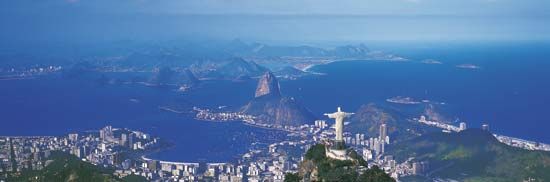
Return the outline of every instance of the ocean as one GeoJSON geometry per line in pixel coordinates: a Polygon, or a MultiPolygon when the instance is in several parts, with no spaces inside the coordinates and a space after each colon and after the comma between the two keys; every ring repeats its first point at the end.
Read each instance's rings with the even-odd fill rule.
{"type": "Polygon", "coordinates": [[[393,51],[411,60],[404,62],[360,61],[338,62],[315,67],[312,71],[325,73],[328,75],[302,79],[295,81],[284,82],[282,90],[288,94],[295,96],[304,103],[312,110],[318,113],[333,111],[336,106],[341,106],[348,111],[355,111],[361,104],[374,103],[381,105],[387,105],[386,99],[397,96],[405,96],[414,98],[418,100],[428,100],[445,104],[440,106],[442,114],[446,116],[452,122],[459,121],[466,122],[470,127],[479,128],[483,122],[489,124],[492,131],[496,133],[550,144],[550,136],[548,132],[550,125],[550,120],[547,114],[550,102],[550,45],[542,43],[517,43],[513,45],[498,43],[494,44],[465,44],[412,46],[402,47],[393,51]],[[463,64],[479,65],[479,69],[457,68],[463,64]],[[427,59],[434,59],[442,64],[425,64],[421,62],[427,59]]]}
{"type": "MultiPolygon", "coordinates": [[[[402,45],[384,49],[411,59],[404,62],[370,61],[344,61],[316,66],[310,70],[326,74],[303,77],[297,80],[281,80],[281,89],[284,95],[295,97],[319,117],[324,113],[334,111],[338,105],[346,111],[354,112],[363,104],[374,103],[381,106],[404,107],[386,102],[389,97],[402,96],[442,103],[440,112],[452,121],[466,121],[470,127],[479,127],[483,123],[488,123],[493,132],[505,135],[543,142],[550,143],[550,136],[547,131],[550,127],[550,120],[547,115],[550,101],[550,45],[537,43],[515,45],[497,43],[493,44],[466,44],[414,46],[402,45]],[[462,64],[476,64],[480,69],[457,68],[462,64]],[[435,59],[442,64],[426,64],[421,62],[426,59],[435,59]]],[[[161,110],[158,106],[174,106],[188,109],[193,106],[208,108],[223,106],[237,108],[253,97],[256,84],[255,80],[239,82],[223,81],[207,81],[197,88],[185,93],[135,84],[101,85],[86,79],[68,79],[57,76],[47,76],[34,79],[0,81],[0,135],[64,135],[70,132],[95,130],[107,125],[145,131],[174,143],[174,148],[149,156],[156,159],[192,162],[198,161],[219,162],[235,160],[255,142],[264,143],[279,141],[285,138],[285,132],[250,127],[239,122],[218,123],[194,120],[190,114],[178,114],[161,110]]],[[[412,113],[410,117],[418,116],[412,113]]]]}

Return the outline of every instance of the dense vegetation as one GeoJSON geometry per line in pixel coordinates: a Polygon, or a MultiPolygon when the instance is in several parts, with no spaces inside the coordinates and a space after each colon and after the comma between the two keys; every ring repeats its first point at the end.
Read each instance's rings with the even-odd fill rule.
{"type": "Polygon", "coordinates": [[[83,161],[74,156],[61,152],[53,152],[47,160],[51,161],[44,169],[36,171],[24,171],[19,175],[10,177],[7,181],[26,181],[45,182],[56,181],[60,182],[65,181],[81,181],[85,182],[88,181],[92,182],[101,181],[146,181],[144,177],[131,175],[121,179],[113,175],[112,176],[113,170],[99,167],[83,161]]]}
{"type": "Polygon", "coordinates": [[[429,170],[425,172],[428,177],[433,177],[450,178],[465,181],[521,181],[529,179],[533,179],[537,181],[550,181],[550,152],[531,151],[508,146],[500,142],[488,132],[477,129],[470,129],[457,133],[437,133],[429,134],[397,144],[388,148],[389,152],[395,155],[398,160],[402,161],[410,157],[414,157],[420,161],[429,161],[429,170]]]}
{"type": "MultiPolygon", "coordinates": [[[[361,133],[366,135],[366,137],[378,137],[381,124],[387,124],[387,133],[391,138],[391,142],[409,139],[428,132],[441,131],[438,129],[427,127],[414,123],[408,120],[407,111],[399,110],[390,107],[369,103],[371,104],[362,105],[349,120],[350,121],[345,130],[354,133],[361,133]]],[[[419,110],[423,110],[420,108],[414,109],[415,113],[419,110]]]]}
{"type": "Polygon", "coordinates": [[[354,182],[352,181],[378,182],[395,181],[383,171],[376,166],[370,169],[367,169],[367,163],[358,154],[351,150],[350,155],[354,160],[347,160],[343,161],[327,158],[325,154],[325,146],[320,144],[314,146],[306,152],[304,161],[301,164],[300,170],[298,174],[287,174],[285,180],[286,181],[298,181],[302,180],[311,181],[333,181],[354,182]],[[363,169],[364,172],[358,173],[359,169],[363,169]]]}

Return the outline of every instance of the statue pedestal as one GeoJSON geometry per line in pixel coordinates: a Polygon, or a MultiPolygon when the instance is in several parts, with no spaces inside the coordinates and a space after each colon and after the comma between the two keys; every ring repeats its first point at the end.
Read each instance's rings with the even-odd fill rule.
{"type": "Polygon", "coordinates": [[[345,150],[347,147],[346,148],[345,143],[342,139],[341,141],[335,140],[337,141],[334,141],[332,146],[330,148],[333,150],[345,150]]]}
{"type": "Polygon", "coordinates": [[[347,150],[344,141],[334,141],[333,145],[329,148],[326,149],[326,156],[333,159],[340,160],[350,160],[350,158],[347,154],[347,150]]]}

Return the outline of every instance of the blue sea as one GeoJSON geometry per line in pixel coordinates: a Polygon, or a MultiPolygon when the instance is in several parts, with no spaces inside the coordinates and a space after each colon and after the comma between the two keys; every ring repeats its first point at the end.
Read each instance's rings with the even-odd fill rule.
{"type": "MultiPolygon", "coordinates": [[[[410,59],[404,62],[368,61],[343,61],[314,67],[310,70],[326,74],[309,76],[296,80],[281,81],[283,95],[295,97],[319,117],[322,113],[334,111],[338,105],[347,111],[356,111],[361,104],[375,103],[380,106],[397,107],[407,107],[388,103],[384,100],[396,96],[406,96],[421,100],[428,100],[445,104],[438,107],[442,113],[453,121],[465,121],[471,127],[478,127],[483,123],[488,123],[493,132],[510,136],[550,143],[550,120],[548,116],[550,97],[550,44],[540,43],[492,43],[478,44],[462,44],[382,45],[378,47],[410,59]],[[467,69],[455,67],[461,64],[476,64],[480,69],[467,69]],[[427,59],[439,60],[442,64],[425,64],[420,61],[427,59]]],[[[239,82],[223,81],[207,81],[197,88],[185,93],[135,84],[101,85],[86,79],[68,79],[53,75],[30,80],[0,80],[0,135],[63,135],[71,132],[93,130],[109,125],[145,131],[174,143],[174,148],[150,156],[161,160],[219,162],[235,160],[255,142],[266,143],[282,140],[286,136],[284,132],[251,127],[238,122],[219,123],[193,120],[191,114],[178,114],[161,110],[158,106],[175,106],[188,109],[193,106],[209,108],[221,106],[237,108],[253,97],[256,84],[255,80],[239,82]]]]}
{"type": "Polygon", "coordinates": [[[313,71],[326,73],[326,76],[313,77],[294,81],[284,82],[282,90],[288,94],[294,95],[311,109],[319,113],[331,111],[338,105],[349,111],[355,111],[361,104],[374,103],[384,106],[389,104],[384,100],[396,96],[406,96],[421,100],[428,100],[445,104],[440,106],[440,111],[452,121],[464,121],[471,127],[479,128],[483,122],[489,124],[492,132],[546,143],[550,143],[550,120],[548,113],[550,106],[550,43],[520,43],[450,44],[433,44],[389,46],[384,49],[411,59],[405,62],[361,61],[339,62],[314,67],[313,71]],[[479,69],[466,69],[456,67],[462,64],[473,64],[479,66],[479,69]],[[443,64],[425,64],[421,62],[427,59],[435,59],[443,64]]]}

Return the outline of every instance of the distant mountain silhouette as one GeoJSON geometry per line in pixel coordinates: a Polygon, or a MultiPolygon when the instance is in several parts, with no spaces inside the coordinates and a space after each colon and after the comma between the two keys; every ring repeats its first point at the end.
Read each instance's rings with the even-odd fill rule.
{"type": "Polygon", "coordinates": [[[269,57],[282,57],[286,56],[295,57],[329,57],[352,58],[360,58],[369,56],[370,51],[364,44],[354,45],[349,45],[337,47],[333,49],[326,49],[317,47],[309,46],[274,46],[260,43],[256,43],[248,44],[243,42],[239,40],[235,40],[227,44],[225,50],[230,53],[236,56],[240,56],[269,57]]]}
{"type": "Polygon", "coordinates": [[[150,79],[150,83],[160,86],[165,85],[182,85],[193,86],[199,83],[200,82],[190,70],[186,69],[182,70],[183,71],[178,72],[167,67],[162,67],[155,70],[154,71],[152,78],[150,79]]]}
{"type": "Polygon", "coordinates": [[[233,58],[232,60],[216,69],[216,70],[209,73],[208,77],[214,78],[225,79],[236,79],[240,77],[246,76],[249,77],[253,77],[262,75],[264,72],[268,71],[268,69],[255,63],[251,61],[247,61],[241,58],[233,58]]]}
{"type": "Polygon", "coordinates": [[[308,73],[291,66],[286,66],[280,69],[275,72],[273,73],[278,76],[293,77],[298,77],[308,75],[308,73]]]}

